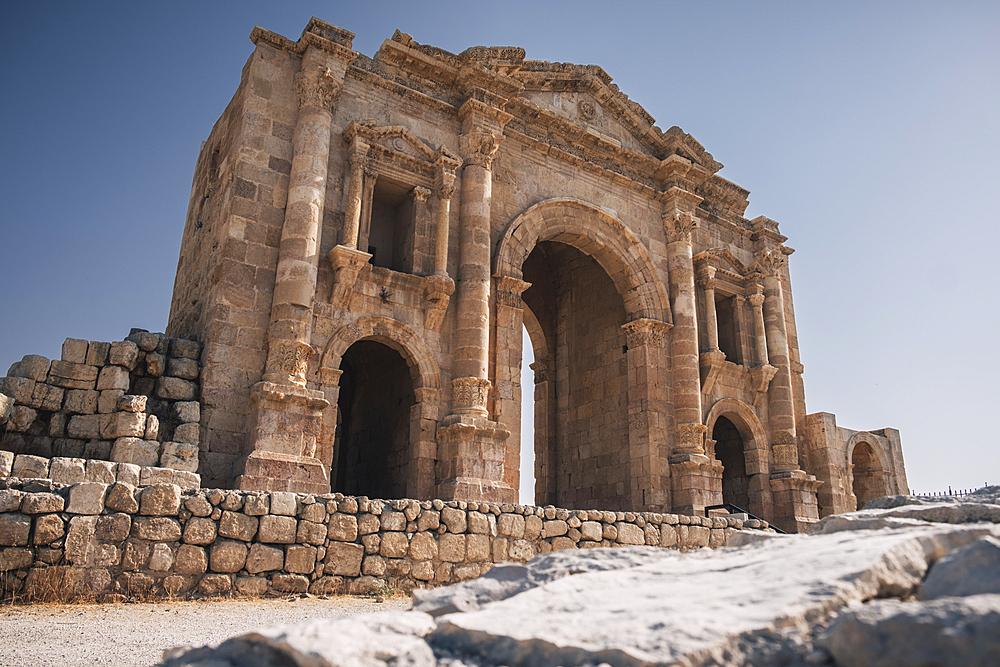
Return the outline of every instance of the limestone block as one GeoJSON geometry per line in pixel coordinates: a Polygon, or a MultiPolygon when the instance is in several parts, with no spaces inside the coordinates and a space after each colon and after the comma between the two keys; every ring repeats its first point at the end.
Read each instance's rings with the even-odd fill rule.
{"type": "Polygon", "coordinates": [[[459,563],[465,561],[466,535],[447,533],[439,536],[439,557],[442,561],[454,563],[459,563]]]}
{"type": "Polygon", "coordinates": [[[65,390],[45,383],[36,382],[32,394],[30,406],[36,409],[52,412],[61,410],[63,402],[65,390]]]}
{"type": "Polygon", "coordinates": [[[77,516],[70,519],[65,541],[65,558],[68,563],[74,565],[87,565],[96,548],[95,530],[98,516],[77,516]]]}
{"type": "Polygon", "coordinates": [[[146,423],[143,437],[147,440],[157,440],[159,436],[159,421],[157,416],[152,414],[146,415],[146,423]]]}
{"type": "Polygon", "coordinates": [[[75,415],[70,417],[68,422],[66,431],[68,436],[72,438],[87,440],[95,440],[100,438],[101,415],[89,414],[87,415],[75,415]]]}
{"type": "Polygon", "coordinates": [[[98,377],[98,368],[86,364],[52,360],[47,380],[48,384],[68,389],[93,389],[98,377]]]}
{"type": "MultiPolygon", "coordinates": [[[[295,542],[297,525],[294,517],[286,516],[277,516],[272,514],[261,517],[258,532],[258,541],[266,543],[275,543],[290,544],[295,542]]],[[[272,496],[272,512],[274,501],[272,496]]]]}
{"type": "Polygon", "coordinates": [[[155,466],[140,467],[140,485],[145,486],[159,484],[173,484],[174,476],[176,471],[169,469],[155,466]]]}
{"type": "Polygon", "coordinates": [[[11,512],[15,512],[19,511],[24,497],[26,493],[20,490],[10,489],[0,489],[0,513],[11,512]]]}
{"type": "Polygon", "coordinates": [[[138,502],[135,498],[135,486],[124,482],[116,482],[108,487],[107,493],[105,499],[105,506],[109,511],[121,512],[129,514],[135,514],[139,507],[138,502]]]}
{"type": "Polygon", "coordinates": [[[409,551],[411,559],[417,561],[426,561],[436,559],[438,554],[438,547],[437,542],[432,534],[424,532],[419,532],[414,534],[410,542],[409,551]]]}
{"type": "Polygon", "coordinates": [[[180,524],[176,519],[160,516],[138,516],[133,520],[132,532],[133,536],[143,540],[171,542],[180,540],[182,533],[180,524]]]}
{"type": "Polygon", "coordinates": [[[418,531],[436,530],[440,524],[440,513],[435,510],[422,509],[418,518],[417,519],[417,527],[418,531]]]}
{"type": "Polygon", "coordinates": [[[147,375],[156,378],[162,376],[166,370],[166,356],[152,352],[146,354],[145,359],[146,371],[147,375]]]}
{"type": "Polygon", "coordinates": [[[109,389],[100,392],[97,405],[97,412],[101,414],[109,414],[118,410],[118,402],[124,395],[124,391],[119,389],[109,389]]]}
{"type": "Polygon", "coordinates": [[[202,347],[200,343],[194,340],[175,338],[171,338],[169,342],[169,354],[171,357],[185,359],[193,359],[197,360],[200,356],[202,347]]]}
{"type": "Polygon", "coordinates": [[[465,511],[452,508],[444,508],[441,512],[441,520],[447,526],[450,533],[465,533],[467,529],[467,515],[465,511]]]}
{"type": "Polygon", "coordinates": [[[383,531],[404,531],[407,523],[405,516],[402,512],[384,512],[381,516],[381,527],[383,531]]]}
{"type": "Polygon", "coordinates": [[[113,441],[95,439],[88,440],[85,444],[84,443],[82,457],[86,459],[95,459],[106,460],[110,459],[113,445],[113,441]]]}
{"type": "Polygon", "coordinates": [[[57,540],[61,539],[65,533],[65,525],[63,519],[57,514],[44,514],[36,517],[34,532],[32,540],[33,544],[37,546],[48,545],[57,540]]]}
{"type": "Polygon", "coordinates": [[[139,329],[133,329],[126,339],[133,342],[144,352],[151,352],[155,351],[163,353],[167,351],[169,344],[169,338],[159,333],[151,333],[147,331],[139,329]]]}
{"type": "MultiPolygon", "coordinates": [[[[112,461],[133,464],[140,466],[156,466],[159,462],[159,444],[154,441],[149,441],[136,437],[122,437],[115,440],[110,457],[112,461]]],[[[129,414],[127,413],[115,413],[119,414],[129,414]]]]}
{"type": "Polygon", "coordinates": [[[0,380],[0,392],[12,399],[15,404],[22,405],[30,405],[36,381],[31,379],[18,377],[5,377],[0,380]]]}
{"type": "Polygon", "coordinates": [[[261,516],[269,513],[270,495],[265,493],[247,495],[244,502],[243,512],[248,515],[253,516],[261,516]]]}
{"type": "Polygon", "coordinates": [[[319,523],[302,520],[299,523],[296,538],[296,542],[301,544],[322,545],[327,538],[328,529],[323,523],[319,523]]]}
{"type": "Polygon", "coordinates": [[[174,413],[179,423],[196,423],[200,421],[200,403],[197,401],[182,401],[174,404],[174,413]]]}
{"type": "Polygon", "coordinates": [[[156,395],[160,398],[169,400],[184,401],[190,401],[196,398],[197,392],[197,384],[180,378],[164,376],[157,379],[156,384],[156,395]]]}
{"type": "Polygon", "coordinates": [[[198,423],[179,424],[174,430],[173,441],[187,443],[198,445],[200,441],[200,427],[198,423]]]}
{"type": "Polygon", "coordinates": [[[146,395],[122,394],[119,398],[116,404],[116,411],[132,413],[143,413],[146,408],[148,399],[146,395]]]}
{"type": "Polygon", "coordinates": [[[660,527],[660,547],[671,547],[677,545],[679,539],[676,527],[667,523],[663,523],[660,527]]]}
{"type": "Polygon", "coordinates": [[[162,452],[160,459],[160,465],[165,468],[193,472],[197,471],[199,463],[199,450],[197,445],[184,442],[176,442],[172,441],[163,443],[162,452]]]}
{"type": "Polygon", "coordinates": [[[347,514],[337,513],[330,517],[328,524],[328,536],[330,540],[345,542],[353,542],[357,539],[359,532],[359,528],[356,516],[347,514]]]}
{"type": "Polygon", "coordinates": [[[109,543],[119,543],[125,540],[130,533],[132,520],[130,515],[119,512],[118,513],[103,515],[98,518],[95,529],[95,536],[99,541],[109,543]]]}
{"type": "Polygon", "coordinates": [[[211,515],[213,507],[202,494],[198,494],[187,497],[184,501],[184,507],[196,517],[206,517],[211,515]]]}
{"type": "Polygon", "coordinates": [[[591,541],[595,541],[599,542],[602,538],[603,531],[601,523],[594,521],[583,521],[580,527],[581,539],[591,541]]]}
{"type": "Polygon", "coordinates": [[[301,574],[311,574],[315,569],[317,557],[317,549],[312,546],[305,546],[296,545],[287,547],[285,554],[285,558],[284,569],[289,572],[301,574]]]}
{"type": "Polygon", "coordinates": [[[334,542],[328,547],[325,559],[326,565],[324,569],[324,574],[344,576],[360,576],[361,564],[364,553],[364,549],[361,545],[341,542],[334,542]]]}
{"type": "Polygon", "coordinates": [[[641,545],[645,544],[645,536],[643,530],[634,524],[620,521],[615,524],[617,531],[617,542],[621,544],[632,545],[641,545]]]}
{"type": "Polygon", "coordinates": [[[129,539],[124,546],[122,554],[121,567],[127,571],[132,570],[132,571],[145,568],[146,563],[151,552],[151,544],[139,540],[129,539]]]}
{"type": "Polygon", "coordinates": [[[104,511],[104,501],[107,489],[105,484],[94,482],[81,482],[69,487],[69,502],[66,508],[66,512],[71,514],[98,515],[104,511]]]}
{"type": "Polygon", "coordinates": [[[61,355],[61,360],[81,364],[86,363],[87,352],[88,348],[88,341],[79,339],[66,338],[62,346],[61,355]]]}
{"type": "Polygon", "coordinates": [[[358,532],[362,535],[377,533],[380,528],[380,524],[379,517],[371,514],[361,514],[358,518],[358,532]]]}
{"type": "Polygon", "coordinates": [[[40,355],[26,355],[18,362],[12,366],[7,375],[12,377],[25,378],[38,382],[44,382],[48,375],[51,363],[49,359],[40,355]]]}
{"type": "Polygon", "coordinates": [[[109,415],[101,415],[102,424],[101,435],[103,439],[113,439],[129,437],[138,438],[144,438],[147,414],[143,413],[117,412],[109,415]]]}
{"type": "Polygon", "coordinates": [[[31,518],[22,514],[15,513],[0,514],[0,546],[24,546],[28,545],[30,531],[31,529],[31,518]]]}
{"type": "Polygon", "coordinates": [[[120,462],[112,465],[114,465],[115,478],[117,482],[138,486],[140,482],[141,467],[138,465],[124,462],[120,462]]]}
{"type": "Polygon", "coordinates": [[[34,560],[34,555],[33,550],[24,548],[9,548],[0,550],[0,572],[14,570],[24,569],[29,568],[34,560]]]}
{"type": "Polygon", "coordinates": [[[140,514],[147,516],[175,516],[180,508],[181,496],[180,488],[173,484],[155,484],[142,489],[139,496],[140,514]]]}
{"type": "Polygon", "coordinates": [[[524,536],[525,525],[525,521],[522,515],[507,513],[499,515],[497,529],[499,534],[519,539],[524,536]]]}
{"type": "Polygon", "coordinates": [[[352,497],[347,497],[337,503],[337,511],[349,514],[356,514],[359,510],[357,499],[352,497]]]}
{"type": "Polygon", "coordinates": [[[200,370],[197,360],[178,358],[171,358],[167,360],[166,371],[167,375],[193,381],[198,379],[200,370]]]}
{"type": "Polygon", "coordinates": [[[39,478],[44,479],[48,477],[49,471],[49,460],[44,458],[25,454],[20,454],[15,456],[12,466],[11,476],[27,479],[28,478],[39,478]]]}
{"type": "Polygon", "coordinates": [[[248,597],[260,597],[266,594],[268,586],[268,580],[263,577],[236,577],[235,582],[235,586],[239,593],[248,597]]]}
{"type": "Polygon", "coordinates": [[[217,526],[216,522],[209,518],[203,517],[191,517],[185,524],[182,538],[185,543],[196,545],[208,545],[215,541],[217,534],[217,526]]]}
{"type": "Polygon", "coordinates": [[[250,547],[249,554],[246,560],[245,569],[251,574],[258,574],[262,572],[281,570],[285,560],[285,553],[281,548],[271,547],[259,543],[255,543],[250,547]]]}
{"type": "Polygon", "coordinates": [[[200,594],[207,596],[218,596],[228,594],[232,589],[232,579],[228,576],[224,574],[205,574],[199,581],[197,589],[200,594]]]}
{"type": "Polygon", "coordinates": [[[951,552],[934,564],[925,579],[918,596],[919,600],[930,600],[950,596],[964,596],[990,594],[1000,594],[1000,579],[997,575],[1000,571],[1000,538],[987,536],[951,552]]]}
{"type": "Polygon", "coordinates": [[[390,558],[400,558],[405,557],[409,546],[409,541],[406,534],[401,532],[386,532],[381,535],[380,555],[390,558]]]}
{"type": "Polygon", "coordinates": [[[537,516],[527,516],[525,519],[524,538],[528,540],[533,540],[538,538],[541,534],[542,528],[543,526],[541,518],[537,516]]]}
{"type": "Polygon", "coordinates": [[[111,344],[107,342],[91,341],[89,342],[86,358],[84,363],[98,367],[107,365],[111,344]]]}
{"type": "Polygon", "coordinates": [[[149,569],[154,571],[163,572],[170,570],[174,562],[174,556],[170,546],[164,543],[156,543],[153,547],[148,564],[149,569]]]}
{"type": "Polygon", "coordinates": [[[34,422],[37,417],[37,411],[31,408],[23,405],[14,405],[11,409],[7,424],[7,430],[21,433],[27,431],[34,422]]]}
{"type": "Polygon", "coordinates": [[[0,424],[5,424],[10,416],[10,412],[14,404],[14,402],[12,398],[6,394],[0,393],[0,424]]]}
{"type": "Polygon", "coordinates": [[[98,401],[101,393],[94,390],[67,390],[65,395],[64,412],[72,414],[94,414],[98,412],[98,401]]]}
{"type": "Polygon", "coordinates": [[[478,534],[490,534],[491,530],[489,521],[486,514],[478,511],[470,511],[467,516],[468,520],[468,532],[478,534]]]}
{"type": "Polygon", "coordinates": [[[49,478],[56,483],[70,485],[85,481],[85,459],[75,458],[53,457],[50,461],[49,478]]]}
{"type": "Polygon", "coordinates": [[[371,555],[364,558],[362,565],[362,574],[370,576],[379,577],[385,574],[386,570],[386,561],[382,556],[371,555]]]}
{"type": "Polygon", "coordinates": [[[304,593],[308,590],[309,584],[309,580],[301,575],[295,574],[277,574],[272,577],[272,581],[271,585],[274,590],[286,593],[304,593]]]}
{"type": "Polygon", "coordinates": [[[710,529],[702,526],[689,525],[687,533],[687,546],[708,547],[710,540],[710,529]]]}
{"type": "Polygon", "coordinates": [[[316,523],[324,523],[326,516],[326,509],[324,504],[320,503],[314,503],[310,505],[304,505],[300,513],[300,518],[306,521],[316,523]]]}
{"type": "Polygon", "coordinates": [[[138,361],[139,353],[139,348],[131,341],[117,341],[110,344],[108,359],[109,364],[123,367],[129,370],[134,370],[138,361]]]}
{"type": "Polygon", "coordinates": [[[208,558],[205,550],[199,546],[188,544],[182,544],[178,549],[175,557],[174,566],[174,572],[181,575],[199,575],[205,573],[208,568],[208,558]]]}
{"type": "Polygon", "coordinates": [[[361,540],[367,554],[374,554],[379,552],[381,540],[380,536],[377,534],[370,534],[362,536],[361,540]]]}
{"type": "Polygon", "coordinates": [[[552,520],[546,521],[543,524],[542,538],[548,538],[565,535],[568,530],[568,526],[565,521],[556,519],[552,520]]]}
{"type": "Polygon", "coordinates": [[[253,516],[248,516],[244,514],[231,511],[224,511],[220,519],[218,531],[222,537],[230,538],[248,542],[252,541],[258,530],[258,518],[253,516]]]}
{"type": "Polygon", "coordinates": [[[8,478],[11,474],[14,459],[14,455],[11,451],[2,450],[0,453],[0,478],[8,478]]]}
{"type": "Polygon", "coordinates": [[[270,514],[275,515],[292,516],[296,516],[296,499],[294,493],[284,492],[271,492],[270,509],[270,514]]]}
{"type": "Polygon", "coordinates": [[[466,559],[471,562],[476,562],[489,561],[491,557],[490,541],[488,535],[476,534],[471,534],[467,536],[466,555],[466,559]]]}

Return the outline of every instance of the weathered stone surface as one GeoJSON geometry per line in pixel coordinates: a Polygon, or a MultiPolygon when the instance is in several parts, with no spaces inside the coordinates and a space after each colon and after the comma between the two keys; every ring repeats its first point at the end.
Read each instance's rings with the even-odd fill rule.
{"type": "Polygon", "coordinates": [[[332,540],[347,542],[352,542],[357,539],[359,532],[358,522],[356,517],[352,515],[337,513],[330,517],[328,524],[328,537],[332,540]]]}
{"type": "Polygon", "coordinates": [[[299,520],[296,538],[296,542],[301,544],[322,545],[327,538],[328,529],[325,524],[302,520],[299,520]]]}
{"type": "Polygon", "coordinates": [[[174,358],[198,360],[200,356],[202,347],[200,343],[194,340],[175,338],[171,338],[169,344],[169,355],[174,358]]]}
{"type": "Polygon", "coordinates": [[[208,545],[215,541],[217,533],[217,523],[209,518],[199,517],[192,517],[185,523],[183,535],[183,542],[195,545],[208,545]]]}
{"type": "Polygon", "coordinates": [[[110,543],[118,543],[124,541],[130,533],[132,520],[130,515],[125,513],[120,512],[118,513],[104,515],[99,517],[95,526],[95,536],[98,541],[110,543]]]}
{"type": "Polygon", "coordinates": [[[111,344],[107,342],[91,341],[89,342],[85,363],[94,366],[102,366],[107,365],[111,344]]]}
{"type": "Polygon", "coordinates": [[[244,568],[248,554],[248,549],[244,542],[228,540],[219,540],[210,547],[209,566],[212,572],[223,573],[234,573],[244,568]]]}
{"type": "Polygon", "coordinates": [[[122,462],[114,464],[115,478],[117,482],[138,486],[140,483],[141,471],[141,467],[137,464],[122,462]]]}
{"type": "Polygon", "coordinates": [[[148,564],[149,569],[158,572],[166,572],[174,565],[174,555],[169,545],[162,543],[153,544],[152,550],[148,564]]]}
{"type": "Polygon", "coordinates": [[[118,401],[125,395],[123,390],[117,389],[110,389],[100,391],[97,406],[97,412],[103,414],[109,414],[115,412],[118,408],[118,401]]]}
{"type": "Polygon", "coordinates": [[[922,600],[931,600],[951,596],[964,596],[989,594],[1000,595],[1000,539],[988,535],[969,545],[956,549],[935,563],[923,583],[918,598],[922,600]]]}
{"type": "Polygon", "coordinates": [[[15,477],[26,478],[47,478],[49,473],[49,460],[44,458],[25,454],[20,454],[15,457],[13,462],[11,475],[15,477]]]}
{"type": "Polygon", "coordinates": [[[132,514],[138,512],[139,505],[135,497],[135,486],[128,483],[118,482],[108,487],[107,493],[105,499],[105,505],[108,510],[132,514]]]}
{"type": "Polygon", "coordinates": [[[104,511],[105,505],[104,501],[107,489],[107,485],[95,482],[81,482],[69,488],[69,502],[65,512],[72,514],[98,515],[104,511]]]}
{"type": "Polygon", "coordinates": [[[11,408],[7,423],[7,430],[14,432],[23,432],[28,431],[37,418],[37,411],[24,405],[15,405],[11,408]]]}
{"type": "Polygon", "coordinates": [[[292,516],[296,516],[296,499],[294,493],[284,492],[271,492],[270,497],[270,513],[273,515],[292,516]]]}
{"type": "Polygon", "coordinates": [[[50,460],[49,477],[53,482],[67,485],[74,484],[85,481],[86,474],[85,459],[74,458],[54,457],[50,460]]]}
{"type": "Polygon", "coordinates": [[[65,541],[65,558],[68,563],[74,565],[88,565],[97,546],[95,536],[96,527],[98,516],[76,516],[70,519],[65,541]]]}
{"type": "MultiPolygon", "coordinates": [[[[257,538],[260,542],[269,543],[279,543],[290,544],[295,542],[297,524],[294,517],[284,516],[267,515],[260,518],[259,528],[257,538]]],[[[272,509],[274,501],[272,497],[272,509]]]]}
{"type": "Polygon", "coordinates": [[[120,366],[109,365],[102,368],[96,382],[96,388],[98,391],[109,390],[117,390],[128,391],[130,386],[129,370],[120,366]]]}
{"type": "Polygon", "coordinates": [[[130,463],[140,466],[156,466],[159,462],[159,443],[152,441],[148,441],[138,437],[122,437],[115,440],[111,453],[111,459],[116,462],[130,463]]]}
{"type": "Polygon", "coordinates": [[[285,555],[284,569],[289,572],[300,574],[308,574],[312,573],[315,567],[317,558],[317,551],[315,547],[307,546],[294,545],[287,547],[285,555]]]}
{"type": "Polygon", "coordinates": [[[120,341],[112,342],[109,349],[109,355],[108,360],[110,364],[124,367],[130,370],[134,370],[138,359],[139,348],[131,341],[120,341]]]}
{"type": "Polygon", "coordinates": [[[169,400],[186,401],[190,401],[196,398],[198,386],[197,384],[183,379],[172,377],[164,376],[157,379],[156,384],[156,395],[160,398],[169,400]]]}
{"type": "Polygon", "coordinates": [[[175,519],[168,517],[161,517],[139,516],[134,519],[132,531],[133,536],[144,540],[170,542],[180,540],[182,533],[180,523],[175,519]]]}
{"type": "Polygon", "coordinates": [[[35,519],[34,533],[32,539],[33,544],[37,546],[47,545],[61,538],[65,533],[65,527],[63,519],[57,514],[38,515],[35,519]]]}
{"type": "Polygon", "coordinates": [[[196,401],[185,401],[174,403],[174,413],[179,423],[196,423],[200,421],[200,403],[196,401]]]}
{"type": "Polygon", "coordinates": [[[31,518],[22,514],[14,513],[5,513],[0,515],[0,546],[27,546],[31,529],[31,518]]]}
{"type": "Polygon", "coordinates": [[[256,543],[251,545],[245,566],[246,571],[252,574],[257,574],[263,572],[281,570],[285,560],[285,552],[280,548],[267,546],[263,544],[256,543]]]}
{"type": "Polygon", "coordinates": [[[252,541],[258,530],[259,518],[230,511],[224,511],[219,522],[219,526],[218,531],[220,536],[248,542],[252,541]]]}
{"type": "Polygon", "coordinates": [[[364,553],[363,545],[339,542],[334,542],[327,549],[324,572],[329,575],[356,576],[360,575],[361,564],[364,553]]]}
{"type": "Polygon", "coordinates": [[[128,437],[143,438],[146,425],[146,413],[117,412],[109,415],[102,415],[100,434],[102,438],[110,440],[128,437]]]}
{"type": "Polygon", "coordinates": [[[441,512],[441,520],[448,528],[449,532],[458,534],[466,532],[467,528],[467,516],[466,512],[458,509],[450,508],[444,508],[441,512]]]}
{"type": "Polygon", "coordinates": [[[51,363],[49,359],[40,355],[26,355],[8,371],[8,376],[30,379],[37,382],[44,382],[48,375],[51,363]]]}
{"type": "Polygon", "coordinates": [[[173,484],[176,471],[169,469],[156,466],[144,466],[140,468],[140,486],[148,486],[164,484],[173,484]]]}
{"type": "Polygon", "coordinates": [[[175,442],[196,445],[200,442],[200,426],[196,423],[179,424],[174,431],[173,438],[175,442]]]}
{"type": "Polygon", "coordinates": [[[171,358],[167,360],[166,373],[167,375],[193,381],[198,379],[199,375],[199,365],[197,361],[193,359],[171,358]]]}
{"type": "Polygon", "coordinates": [[[48,384],[70,389],[93,389],[98,376],[98,368],[84,364],[63,361],[52,361],[47,380],[48,384]]]}
{"type": "MultiPolygon", "coordinates": [[[[14,457],[13,453],[5,450],[0,451],[0,478],[5,478],[10,476],[13,465],[14,457]]],[[[0,394],[0,407],[2,407],[3,394],[0,394]]]]}
{"type": "Polygon", "coordinates": [[[142,489],[139,496],[140,514],[147,516],[175,516],[180,506],[181,498],[180,488],[173,484],[155,484],[142,489]]]}
{"type": "Polygon", "coordinates": [[[145,411],[148,398],[144,395],[127,395],[123,394],[118,399],[116,405],[116,409],[121,412],[138,413],[142,413],[145,411]]]}
{"type": "Polygon", "coordinates": [[[401,558],[405,556],[408,550],[409,545],[409,541],[406,534],[401,532],[386,532],[381,535],[380,554],[388,558],[401,558]]]}
{"type": "Polygon", "coordinates": [[[21,505],[21,511],[26,514],[38,514],[58,512],[63,511],[65,503],[64,499],[60,496],[52,493],[29,493],[24,498],[21,505]]]}

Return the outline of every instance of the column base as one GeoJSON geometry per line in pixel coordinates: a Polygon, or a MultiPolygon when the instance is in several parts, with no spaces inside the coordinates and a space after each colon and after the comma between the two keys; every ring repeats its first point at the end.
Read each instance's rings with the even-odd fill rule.
{"type": "Polygon", "coordinates": [[[723,466],[718,462],[703,454],[677,453],[670,457],[669,462],[672,485],[672,512],[689,515],[703,515],[705,507],[721,503],[722,494],[722,482],[723,466]]]}
{"type": "Polygon", "coordinates": [[[773,500],[773,519],[769,522],[788,533],[807,532],[810,526],[819,521],[819,513],[817,491],[823,483],[801,470],[774,472],[770,477],[773,500]]]}
{"type": "Polygon", "coordinates": [[[515,489],[503,482],[503,465],[506,453],[506,441],[511,433],[497,423],[480,416],[465,414],[454,414],[446,417],[436,432],[439,445],[438,482],[435,495],[442,500],[467,500],[517,504],[517,494],[515,489]]]}
{"type": "Polygon", "coordinates": [[[330,493],[329,470],[315,457],[317,440],[321,430],[323,411],[330,405],[323,393],[295,385],[263,381],[254,386],[251,393],[252,410],[249,418],[252,426],[248,436],[248,454],[238,465],[235,487],[242,490],[278,490],[317,493],[330,493]]]}

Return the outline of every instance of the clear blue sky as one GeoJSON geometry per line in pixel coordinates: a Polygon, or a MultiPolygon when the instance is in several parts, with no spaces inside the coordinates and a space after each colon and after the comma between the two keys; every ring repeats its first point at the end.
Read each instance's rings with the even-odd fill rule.
{"type": "Polygon", "coordinates": [[[58,357],[62,339],[121,340],[131,327],[164,329],[197,148],[231,97],[252,46],[247,37],[255,23],[295,39],[313,15],[357,33],[355,48],[370,57],[397,27],[423,43],[459,52],[472,45],[523,45],[529,58],[601,65],[631,98],[644,106],[664,129],[676,124],[697,138],[725,167],[720,174],[752,191],[747,216],[766,215],[778,221],[796,252],[790,260],[809,411],[836,412],[839,424],[856,429],[900,428],[911,487],[919,491],[1000,483],[1000,439],[996,425],[1000,371],[1000,280],[993,264],[1000,241],[1000,114],[1000,2],[419,2],[215,2],[0,2],[0,66],[2,285],[0,292],[0,372],[26,353],[58,357]]]}

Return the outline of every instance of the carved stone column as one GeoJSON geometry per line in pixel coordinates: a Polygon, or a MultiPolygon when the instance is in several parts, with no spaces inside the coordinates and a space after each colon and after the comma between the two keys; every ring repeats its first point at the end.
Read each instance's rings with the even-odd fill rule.
{"type": "Polygon", "coordinates": [[[708,351],[719,351],[719,342],[718,323],[715,299],[715,276],[718,269],[709,265],[703,265],[698,276],[698,282],[703,291],[706,320],[705,324],[707,340],[708,351]]]}
{"type": "Polygon", "coordinates": [[[348,160],[350,168],[349,173],[350,182],[348,188],[347,208],[345,214],[345,221],[340,245],[350,248],[357,248],[363,199],[364,179],[365,168],[367,164],[366,156],[370,146],[355,135],[352,141],[348,160]]]}
{"type": "Polygon", "coordinates": [[[555,505],[557,498],[557,448],[556,389],[554,362],[549,358],[541,358],[529,365],[534,374],[534,444],[535,466],[535,492],[532,496],[536,505],[555,505]]]}
{"type": "MultiPolygon", "coordinates": [[[[334,271],[333,286],[331,290],[330,303],[335,308],[345,308],[349,306],[355,282],[361,270],[371,258],[370,254],[358,248],[364,192],[365,171],[369,146],[357,132],[358,124],[353,122],[344,130],[344,140],[350,144],[348,160],[350,166],[348,191],[344,225],[340,244],[333,247],[326,256],[334,271]]],[[[373,188],[375,178],[369,177],[373,188]]]]}
{"type": "Polygon", "coordinates": [[[762,307],[765,300],[762,286],[756,284],[755,291],[748,297],[752,306],[754,323],[754,338],[758,365],[750,369],[750,376],[754,391],[753,406],[759,406],[762,402],[768,388],[778,369],[769,363],[766,338],[766,332],[762,307]]]}
{"type": "Polygon", "coordinates": [[[361,205],[361,215],[359,225],[359,235],[357,245],[357,249],[367,252],[370,242],[372,209],[374,188],[378,177],[377,171],[370,165],[364,167],[364,181],[361,205]]]}
{"type": "Polygon", "coordinates": [[[450,204],[455,191],[454,183],[455,175],[452,171],[441,168],[438,172],[437,180],[438,212],[435,239],[434,273],[438,275],[447,276],[448,254],[450,223],[450,204]]]}
{"type": "Polygon", "coordinates": [[[299,108],[293,139],[293,154],[285,215],[280,242],[268,337],[268,355],[262,381],[252,388],[248,435],[248,455],[238,464],[236,488],[247,490],[290,490],[320,493],[329,491],[329,469],[315,457],[323,409],[330,405],[322,393],[305,388],[308,363],[314,352],[309,344],[319,258],[318,253],[325,198],[333,105],[341,89],[346,69],[357,54],[343,46],[312,35],[295,79],[299,108]]]}
{"type": "Polygon", "coordinates": [[[502,139],[502,125],[510,116],[475,99],[468,99],[459,111],[463,126],[460,144],[464,159],[460,205],[460,249],[456,291],[457,313],[453,349],[452,409],[438,430],[439,452],[438,495],[444,499],[465,499],[516,502],[516,491],[504,481],[505,442],[511,433],[501,424],[489,419],[489,398],[492,385],[489,379],[491,260],[490,208],[492,193],[492,163],[502,139]]]}
{"type": "Polygon", "coordinates": [[[628,403],[630,506],[645,511],[670,511],[672,507],[670,487],[669,452],[667,415],[669,414],[667,389],[661,375],[667,367],[666,337],[673,325],[644,317],[622,325],[626,337],[627,357],[628,403]]]}

